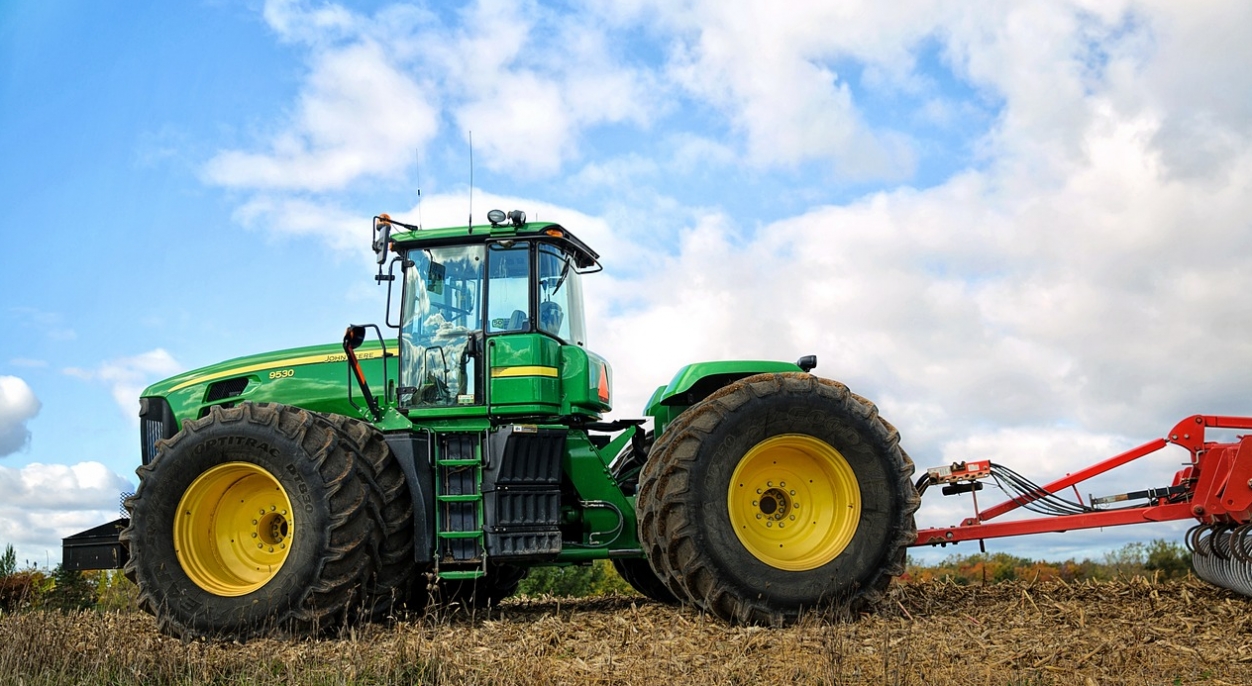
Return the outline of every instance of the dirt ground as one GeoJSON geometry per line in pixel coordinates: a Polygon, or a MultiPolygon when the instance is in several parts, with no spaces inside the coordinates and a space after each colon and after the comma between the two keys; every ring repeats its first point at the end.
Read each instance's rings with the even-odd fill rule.
{"type": "Polygon", "coordinates": [[[897,584],[878,613],[836,622],[811,619],[785,629],[733,627],[695,612],[622,596],[583,600],[516,599],[476,616],[430,616],[366,628],[338,638],[315,640],[259,640],[246,643],[181,642],[158,634],[150,617],[139,613],[84,613],[30,612],[0,618],[0,682],[31,684],[98,683],[135,684],[406,684],[410,683],[493,684],[593,683],[598,684],[941,684],[984,685],[1069,684],[1252,684],[1252,600],[1193,580],[1157,583],[1137,578],[1112,582],[1075,584],[1010,582],[983,587],[938,583],[897,584]]]}

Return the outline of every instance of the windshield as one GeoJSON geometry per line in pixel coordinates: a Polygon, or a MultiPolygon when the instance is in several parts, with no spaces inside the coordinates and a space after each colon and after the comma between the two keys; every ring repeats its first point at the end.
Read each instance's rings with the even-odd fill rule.
{"type": "Polygon", "coordinates": [[[401,407],[465,405],[477,404],[481,391],[475,388],[475,357],[466,353],[470,337],[481,330],[482,281],[484,246],[478,245],[448,247],[409,251],[409,258],[415,265],[405,270],[405,297],[401,319],[401,361],[399,399],[401,407]]]}
{"type": "Polygon", "coordinates": [[[585,345],[581,281],[571,258],[556,245],[527,241],[500,241],[482,245],[458,246],[410,250],[407,254],[413,265],[405,269],[405,294],[401,312],[399,401],[401,408],[436,407],[480,404],[484,401],[478,353],[486,336],[540,332],[570,344],[585,345]]]}

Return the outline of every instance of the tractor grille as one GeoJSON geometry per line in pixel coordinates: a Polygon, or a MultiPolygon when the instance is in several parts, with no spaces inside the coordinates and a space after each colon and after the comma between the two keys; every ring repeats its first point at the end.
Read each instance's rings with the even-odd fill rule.
{"type": "Polygon", "coordinates": [[[205,402],[213,402],[241,395],[248,384],[248,378],[244,377],[239,377],[218,382],[213,384],[209,387],[206,395],[205,402]]]}
{"type": "Polygon", "coordinates": [[[163,397],[140,398],[141,459],[144,465],[150,464],[157,454],[156,443],[160,440],[172,437],[177,431],[177,424],[169,404],[163,397]]]}

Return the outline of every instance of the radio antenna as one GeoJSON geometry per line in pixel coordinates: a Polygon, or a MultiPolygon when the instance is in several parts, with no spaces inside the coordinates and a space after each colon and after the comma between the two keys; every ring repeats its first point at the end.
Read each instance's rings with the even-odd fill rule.
{"type": "Polygon", "coordinates": [[[472,129],[469,132],[469,159],[470,165],[469,210],[469,218],[468,225],[469,231],[471,234],[473,225],[472,218],[473,189],[474,185],[473,178],[473,156],[472,129]]]}
{"type": "Polygon", "coordinates": [[[421,187],[420,160],[420,149],[415,149],[417,185],[417,199],[418,223],[419,229],[423,224],[421,208],[422,201],[420,185],[421,187]]]}

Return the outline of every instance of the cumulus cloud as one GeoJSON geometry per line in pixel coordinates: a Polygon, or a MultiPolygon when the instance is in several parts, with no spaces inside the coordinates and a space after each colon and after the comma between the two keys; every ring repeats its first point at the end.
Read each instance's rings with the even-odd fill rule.
{"type": "Polygon", "coordinates": [[[915,155],[905,135],[878,129],[866,122],[854,98],[847,76],[840,73],[839,61],[876,64],[886,72],[906,72],[913,58],[907,48],[921,39],[928,29],[928,10],[908,16],[909,11],[926,9],[906,2],[862,12],[827,2],[789,3],[785,6],[764,2],[732,3],[694,2],[677,8],[658,3],[658,12],[676,32],[667,74],[688,92],[721,108],[746,138],[748,157],[757,163],[789,165],[812,159],[830,160],[841,175],[856,178],[901,179],[912,175],[915,155]]]}
{"type": "Polygon", "coordinates": [[[317,191],[342,188],[359,177],[393,177],[412,156],[414,148],[424,146],[436,131],[436,109],[428,102],[429,94],[390,60],[383,47],[363,36],[351,44],[329,48],[315,55],[292,121],[268,143],[266,152],[222,151],[207,163],[204,174],[211,183],[231,187],[317,191]]]}
{"type": "Polygon", "coordinates": [[[26,424],[38,414],[41,408],[41,403],[23,379],[12,376],[0,376],[0,457],[14,453],[26,447],[30,439],[30,432],[26,424]]]}
{"type": "Polygon", "coordinates": [[[618,122],[647,123],[652,82],[644,72],[621,65],[612,53],[611,41],[598,26],[579,15],[562,16],[527,3],[508,0],[484,0],[460,11],[457,26],[440,22],[436,16],[415,8],[391,6],[373,15],[359,14],[334,3],[315,7],[285,0],[266,3],[264,19],[284,40],[301,45],[308,51],[309,71],[291,115],[278,123],[274,134],[256,150],[224,149],[205,164],[204,175],[210,183],[233,188],[312,193],[340,190],[359,179],[398,179],[417,150],[423,149],[440,130],[441,111],[447,110],[463,139],[472,130],[478,155],[488,168],[531,175],[551,175],[578,153],[579,134],[588,127],[618,122]],[[538,36],[560,36],[540,50],[533,49],[538,36]]]}
{"type": "Polygon", "coordinates": [[[134,490],[132,484],[99,462],[82,462],[71,465],[31,463],[20,468],[0,467],[0,491],[6,495],[0,506],[0,542],[13,545],[19,561],[25,560],[38,565],[55,564],[61,550],[61,538],[119,517],[120,494],[134,490]]]}
{"type": "Polygon", "coordinates": [[[84,380],[102,383],[109,386],[114,399],[125,416],[137,424],[138,400],[143,388],[150,383],[182,370],[182,366],[164,349],[156,349],[138,355],[110,360],[93,369],[67,368],[63,370],[65,374],[84,380]]]}

